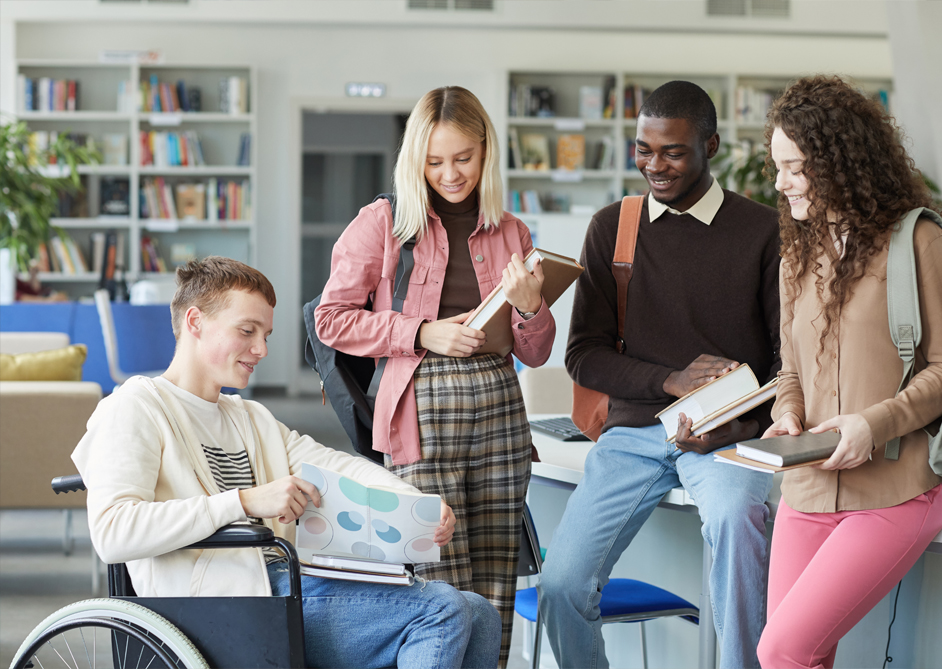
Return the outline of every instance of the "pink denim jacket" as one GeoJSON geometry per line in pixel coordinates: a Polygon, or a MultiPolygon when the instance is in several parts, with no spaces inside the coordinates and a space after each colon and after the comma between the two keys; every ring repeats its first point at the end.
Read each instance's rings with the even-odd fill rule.
{"type": "MultiPolygon", "coordinates": [[[[426,351],[414,349],[417,332],[422,322],[436,321],[448,256],[447,234],[437,214],[430,212],[427,234],[419,240],[414,249],[415,263],[402,313],[391,311],[393,284],[399,257],[400,243],[393,235],[390,203],[383,199],[364,207],[343,233],[333,248],[330,276],[315,313],[320,337],[324,343],[349,354],[366,357],[389,358],[380,386],[374,412],[373,449],[391,455],[393,464],[408,464],[421,459],[413,375],[426,351]],[[373,312],[363,309],[370,296],[373,300],[373,312]]],[[[499,282],[513,252],[523,258],[533,248],[529,230],[520,220],[505,212],[499,226],[484,231],[482,217],[468,241],[482,300],[499,282]]],[[[513,352],[524,364],[533,367],[542,365],[549,357],[556,330],[555,321],[544,301],[535,317],[525,320],[513,309],[512,324],[515,343],[513,352]]]]}

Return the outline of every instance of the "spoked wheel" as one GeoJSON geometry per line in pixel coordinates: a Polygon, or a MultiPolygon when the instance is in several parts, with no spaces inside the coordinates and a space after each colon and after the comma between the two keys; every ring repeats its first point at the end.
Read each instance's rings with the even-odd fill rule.
{"type": "Polygon", "coordinates": [[[57,611],[37,626],[22,644],[10,669],[50,669],[54,667],[101,669],[201,669],[209,667],[193,644],[171,623],[152,611],[134,603],[112,599],[99,599],[78,602],[57,611]]]}

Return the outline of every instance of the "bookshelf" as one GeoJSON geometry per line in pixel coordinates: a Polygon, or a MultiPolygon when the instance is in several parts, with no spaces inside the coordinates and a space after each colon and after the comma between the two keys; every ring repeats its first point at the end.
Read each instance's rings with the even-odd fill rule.
{"type": "MultiPolygon", "coordinates": [[[[600,208],[626,195],[646,193],[646,182],[631,160],[632,147],[637,125],[636,113],[644,94],[671,80],[682,79],[696,83],[709,93],[717,108],[718,130],[722,143],[732,145],[736,151],[754,151],[763,145],[764,120],[768,105],[788,84],[789,78],[731,73],[708,75],[613,72],[507,72],[507,131],[504,148],[504,175],[507,198],[506,208],[533,227],[543,220],[566,220],[573,215],[589,217],[600,208]],[[557,149],[560,136],[583,135],[585,146],[583,166],[574,170],[559,169],[557,149]],[[524,139],[536,135],[544,137],[549,170],[532,169],[539,161],[528,163],[524,139]],[[526,205],[539,201],[539,211],[526,205]]],[[[891,101],[891,81],[878,79],[855,79],[861,88],[889,105],[891,101]]],[[[544,140],[530,140],[532,144],[540,145],[544,140]]]]}
{"type": "MultiPolygon", "coordinates": [[[[21,60],[17,62],[17,116],[36,133],[76,133],[93,139],[105,163],[79,167],[86,194],[52,223],[73,239],[90,266],[93,261],[93,240],[99,233],[116,231],[120,237],[119,253],[128,283],[144,278],[172,281],[175,266],[191,253],[199,257],[217,253],[255,264],[257,237],[256,183],[257,91],[255,67],[223,65],[123,64],[45,60],[21,60]],[[155,271],[142,252],[142,242],[151,239],[166,271],[155,271]],[[103,199],[116,194],[119,201],[128,200],[124,211],[108,214],[103,199]],[[159,184],[167,191],[160,204],[149,195],[147,186],[159,184]],[[66,82],[59,90],[75,101],[56,104],[55,81],[66,82]],[[175,210],[186,202],[189,217],[175,210]],[[49,86],[40,100],[40,81],[49,86]],[[154,82],[158,84],[153,95],[146,95],[154,82]],[[181,186],[190,198],[181,202],[181,186]],[[162,97],[159,111],[153,98],[162,97]],[[215,183],[215,198],[208,192],[215,183]],[[141,133],[148,133],[146,147],[141,133]],[[70,96],[71,81],[77,82],[70,96]]],[[[60,272],[40,272],[40,279],[76,299],[90,296],[98,286],[99,275],[96,271],[60,272]]],[[[50,165],[50,173],[62,173],[63,167],[50,165]]]]}

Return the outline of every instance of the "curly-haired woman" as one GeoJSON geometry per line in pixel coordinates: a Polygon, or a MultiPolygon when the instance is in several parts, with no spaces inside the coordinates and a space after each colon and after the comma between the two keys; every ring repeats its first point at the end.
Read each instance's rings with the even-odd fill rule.
{"type": "Polygon", "coordinates": [[[839,78],[818,76],[798,80],[771,106],[765,138],[777,176],[783,260],[780,279],[782,314],[782,367],[773,417],[777,420],[764,436],[838,430],[842,436],[834,455],[820,465],[786,472],[773,535],[769,581],[768,622],[757,649],[763,668],[833,667],[838,641],[904,576],[942,527],[942,479],[929,467],[926,427],[942,414],[942,229],[926,216],[920,218],[913,233],[923,337],[916,351],[916,375],[897,396],[904,368],[888,329],[886,269],[889,237],[894,226],[912,209],[932,206],[929,192],[901,143],[898,129],[881,106],[839,78]],[[885,445],[901,436],[897,459],[885,445]]]}

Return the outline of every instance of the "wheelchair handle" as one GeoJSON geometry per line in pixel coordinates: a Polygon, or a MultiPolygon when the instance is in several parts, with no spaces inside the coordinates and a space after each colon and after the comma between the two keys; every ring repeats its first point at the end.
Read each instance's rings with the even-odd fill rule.
{"type": "Polygon", "coordinates": [[[82,491],[87,490],[81,475],[72,475],[55,477],[51,482],[52,489],[56,494],[82,491]]]}

